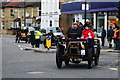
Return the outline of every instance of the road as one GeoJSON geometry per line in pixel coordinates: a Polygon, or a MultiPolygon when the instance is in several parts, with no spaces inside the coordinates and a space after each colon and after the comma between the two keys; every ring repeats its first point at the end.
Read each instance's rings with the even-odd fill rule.
{"type": "Polygon", "coordinates": [[[73,64],[71,63],[70,65],[66,66],[63,64],[63,68],[62,69],[58,69],[56,66],[55,61],[55,53],[45,53],[35,52],[31,50],[30,51],[26,51],[21,48],[23,47],[27,47],[31,45],[23,42],[19,43],[15,43],[14,40],[15,38],[11,36],[7,36],[3,35],[2,38],[2,77],[5,78],[118,78],[118,53],[108,52],[107,53],[106,49],[102,49],[100,57],[100,61],[98,66],[94,66],[93,69],[87,69],[87,64],[85,63],[77,64],[73,64]]]}

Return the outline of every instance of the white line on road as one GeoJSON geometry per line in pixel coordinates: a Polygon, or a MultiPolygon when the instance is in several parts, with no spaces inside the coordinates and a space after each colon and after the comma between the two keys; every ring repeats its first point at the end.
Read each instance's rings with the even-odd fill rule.
{"type": "Polygon", "coordinates": [[[19,50],[23,50],[23,49],[19,44],[18,47],[21,49],[19,50]]]}
{"type": "Polygon", "coordinates": [[[35,71],[37,72],[26,72],[29,74],[40,74],[45,72],[39,72],[35,71]]]}

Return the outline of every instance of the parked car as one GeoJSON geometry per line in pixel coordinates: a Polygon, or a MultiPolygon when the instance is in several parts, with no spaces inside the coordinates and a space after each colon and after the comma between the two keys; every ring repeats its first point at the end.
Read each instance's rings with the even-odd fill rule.
{"type": "MultiPolygon", "coordinates": [[[[53,33],[57,39],[59,37],[62,35],[63,35],[62,30],[61,31],[60,27],[48,27],[50,28],[42,29],[41,28],[41,32],[43,35],[41,38],[41,42],[44,43],[45,42],[46,38],[45,34],[49,33],[51,29],[52,31],[53,29],[53,33]]],[[[53,41],[52,40],[52,42],[53,42],[53,41]]],[[[46,44],[44,44],[44,45],[45,45],[46,44]]]]}

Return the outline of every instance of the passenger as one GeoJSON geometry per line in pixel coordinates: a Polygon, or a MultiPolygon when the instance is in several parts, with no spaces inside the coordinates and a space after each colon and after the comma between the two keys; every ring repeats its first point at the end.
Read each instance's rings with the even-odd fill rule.
{"type": "Polygon", "coordinates": [[[94,39],[96,37],[92,31],[92,30],[89,29],[89,25],[85,24],[87,25],[84,25],[84,30],[82,32],[82,37],[80,38],[85,39],[89,39],[93,38],[94,39]]]}
{"type": "Polygon", "coordinates": [[[73,26],[68,29],[67,33],[67,37],[70,38],[75,39],[79,37],[80,39],[82,32],[82,31],[80,27],[79,27],[77,23],[74,23],[73,26]]]}

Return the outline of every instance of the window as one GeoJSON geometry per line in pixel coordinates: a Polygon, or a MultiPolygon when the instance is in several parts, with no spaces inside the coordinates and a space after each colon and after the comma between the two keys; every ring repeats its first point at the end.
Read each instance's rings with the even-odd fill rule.
{"type": "Polygon", "coordinates": [[[12,9],[10,9],[10,17],[13,18],[14,16],[14,10],[12,9]]]}
{"type": "Polygon", "coordinates": [[[10,22],[10,28],[13,28],[13,22],[10,22]]]}
{"type": "Polygon", "coordinates": [[[33,17],[33,8],[31,8],[31,17],[33,17]]]}
{"type": "Polygon", "coordinates": [[[4,9],[2,9],[1,12],[1,17],[4,18],[4,9]]]}
{"type": "Polygon", "coordinates": [[[21,9],[18,9],[18,18],[22,17],[21,16],[21,9]]]}
{"type": "Polygon", "coordinates": [[[50,27],[52,27],[52,20],[50,20],[50,27]]]}
{"type": "Polygon", "coordinates": [[[8,22],[6,22],[6,29],[8,29],[8,22]]]}
{"type": "Polygon", "coordinates": [[[1,29],[5,30],[4,29],[4,22],[1,22],[1,29]]]}
{"type": "MultiPolygon", "coordinates": [[[[39,7],[37,8],[38,12],[38,16],[41,16],[41,7],[39,7]]],[[[42,14],[43,14],[43,13],[42,12],[42,14]]]]}

